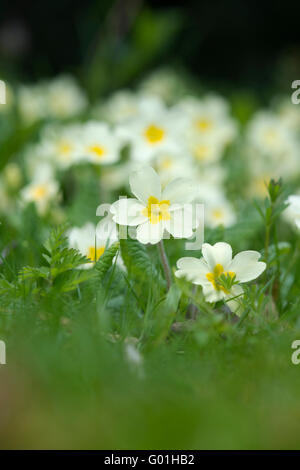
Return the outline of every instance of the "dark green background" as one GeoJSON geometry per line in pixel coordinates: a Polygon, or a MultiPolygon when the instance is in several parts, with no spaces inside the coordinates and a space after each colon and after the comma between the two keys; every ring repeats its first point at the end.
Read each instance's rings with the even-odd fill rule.
{"type": "Polygon", "coordinates": [[[290,82],[300,77],[300,36],[299,31],[300,3],[295,1],[281,2],[246,2],[238,0],[183,1],[101,0],[88,1],[56,0],[45,2],[31,0],[24,2],[1,1],[0,32],[0,71],[7,78],[29,81],[65,72],[74,72],[93,94],[110,91],[120,86],[129,86],[155,67],[167,64],[188,71],[212,87],[245,87],[259,91],[261,88],[274,87],[283,91],[290,90],[290,82]],[[96,82],[95,62],[102,63],[109,60],[109,85],[96,87],[89,82],[96,82]],[[129,71],[124,72],[124,65],[127,61],[129,71]],[[94,79],[86,78],[88,73],[93,74],[94,79]]]}

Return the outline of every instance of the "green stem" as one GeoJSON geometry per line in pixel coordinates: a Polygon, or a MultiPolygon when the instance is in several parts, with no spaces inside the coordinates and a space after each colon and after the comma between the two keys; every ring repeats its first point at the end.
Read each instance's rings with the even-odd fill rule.
{"type": "Polygon", "coordinates": [[[265,242],[265,261],[268,268],[268,251],[270,240],[270,224],[268,223],[266,227],[265,242]]]}
{"type": "Polygon", "coordinates": [[[278,306],[279,314],[283,313],[282,312],[281,290],[280,272],[280,259],[278,243],[277,231],[276,222],[274,225],[274,240],[276,255],[276,262],[277,270],[276,268],[277,288],[277,294],[278,306]]]}
{"type": "Polygon", "coordinates": [[[158,248],[162,265],[164,272],[167,284],[167,290],[169,290],[172,283],[172,278],[171,271],[168,260],[165,250],[163,240],[161,240],[158,244],[158,248]]]}

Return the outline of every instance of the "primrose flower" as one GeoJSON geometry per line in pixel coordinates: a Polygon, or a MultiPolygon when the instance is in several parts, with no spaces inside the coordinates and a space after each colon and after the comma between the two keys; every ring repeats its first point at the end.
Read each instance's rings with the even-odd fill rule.
{"type": "Polygon", "coordinates": [[[215,142],[217,146],[224,146],[233,140],[236,134],[236,124],[229,114],[228,106],[225,100],[218,96],[208,95],[201,100],[190,97],[185,98],[178,103],[175,108],[177,110],[186,117],[186,129],[185,133],[188,141],[195,138],[198,146],[199,146],[203,138],[203,145],[209,146],[209,143],[215,142]]]}
{"type": "Polygon", "coordinates": [[[119,126],[117,133],[124,142],[130,144],[131,150],[132,159],[137,162],[142,160],[147,163],[160,152],[169,151],[178,151],[181,145],[182,125],[183,121],[181,115],[174,111],[168,110],[162,103],[158,102],[157,106],[150,106],[150,103],[144,104],[144,113],[137,116],[137,118],[119,126]]]}
{"type": "Polygon", "coordinates": [[[247,138],[256,149],[257,150],[264,154],[275,153],[276,154],[280,153],[286,149],[292,136],[288,128],[283,121],[277,114],[267,111],[260,111],[254,115],[253,119],[250,122],[247,129],[247,138]]]}
{"type": "Polygon", "coordinates": [[[51,116],[63,119],[80,114],[87,106],[87,99],[85,95],[78,85],[75,79],[71,76],[67,75],[63,75],[49,82],[49,84],[46,88],[49,113],[51,116]]]}
{"type": "Polygon", "coordinates": [[[222,224],[225,227],[229,227],[233,225],[236,221],[236,217],[232,207],[230,203],[223,196],[214,200],[209,201],[205,202],[205,221],[208,227],[214,228],[222,224]]]}
{"type": "Polygon", "coordinates": [[[278,115],[273,112],[261,111],[256,113],[248,125],[246,132],[246,156],[252,176],[253,186],[253,193],[256,186],[264,188],[263,180],[268,176],[277,178],[281,177],[288,178],[293,178],[298,169],[298,162],[299,146],[295,132],[285,121],[282,116],[278,115]]]}
{"type": "Polygon", "coordinates": [[[72,76],[62,76],[50,81],[44,81],[37,84],[27,86],[23,85],[18,89],[17,102],[20,114],[22,118],[25,122],[32,123],[38,120],[50,117],[62,119],[72,117],[82,112],[88,103],[86,97],[72,76]]]}
{"type": "Polygon", "coordinates": [[[56,164],[60,168],[64,169],[74,164],[75,158],[78,154],[79,144],[80,140],[81,126],[77,124],[71,124],[62,127],[54,125],[47,126],[43,131],[40,142],[36,147],[34,151],[35,155],[43,158],[56,164]]]}
{"type": "Polygon", "coordinates": [[[203,257],[200,259],[192,257],[185,257],[178,260],[177,265],[178,269],[174,274],[179,278],[184,277],[188,280],[197,285],[201,285],[206,301],[213,303],[222,300],[232,299],[243,294],[243,289],[239,284],[251,281],[257,278],[266,268],[266,263],[258,261],[261,254],[255,251],[244,251],[239,253],[232,260],[232,249],[230,245],[224,242],[219,242],[214,245],[203,243],[202,250],[203,257]]]}
{"type": "Polygon", "coordinates": [[[22,189],[21,194],[21,199],[26,203],[33,202],[35,205],[39,214],[44,215],[48,208],[51,201],[58,197],[59,187],[58,183],[51,177],[43,177],[43,175],[39,175],[29,184],[22,189]]]}
{"type": "Polygon", "coordinates": [[[293,221],[300,230],[300,195],[290,195],[286,202],[289,204],[287,208],[284,212],[284,214],[287,220],[292,221],[293,221]]]}
{"type": "Polygon", "coordinates": [[[119,158],[121,146],[121,142],[111,130],[107,124],[95,122],[92,121],[82,126],[80,136],[80,145],[78,151],[78,156],[77,158],[80,162],[86,160],[96,164],[107,164],[116,162],[119,158]]]}
{"type": "Polygon", "coordinates": [[[93,115],[97,118],[104,119],[104,118],[113,124],[120,124],[128,122],[140,117],[146,114],[147,115],[150,113],[154,115],[158,112],[160,112],[163,107],[161,100],[157,97],[149,94],[141,93],[137,93],[127,90],[120,90],[112,95],[106,102],[104,105],[98,105],[94,111],[93,115]]]}
{"type": "Polygon", "coordinates": [[[108,235],[103,235],[104,231],[98,230],[93,223],[87,223],[82,227],[75,227],[70,230],[68,234],[69,246],[78,250],[82,255],[86,256],[91,262],[80,266],[81,269],[86,269],[91,268],[96,261],[102,256],[106,248],[110,246],[110,245],[117,240],[115,232],[108,235]]]}
{"type": "Polygon", "coordinates": [[[193,179],[195,175],[195,171],[192,160],[182,151],[175,151],[171,152],[166,151],[162,152],[159,152],[157,156],[153,160],[153,165],[160,177],[162,184],[165,185],[171,181],[179,177],[183,177],[193,179]]]}
{"type": "Polygon", "coordinates": [[[131,190],[137,199],[121,199],[112,204],[111,211],[114,221],[120,225],[137,226],[137,238],[141,243],[145,244],[149,243],[154,244],[158,243],[164,236],[165,231],[177,238],[190,238],[193,234],[193,229],[199,225],[199,222],[195,220],[192,201],[194,200],[197,192],[197,186],[187,179],[182,178],[178,178],[167,185],[162,192],[160,178],[152,167],[146,167],[133,172],[130,177],[130,184],[131,190]]]}

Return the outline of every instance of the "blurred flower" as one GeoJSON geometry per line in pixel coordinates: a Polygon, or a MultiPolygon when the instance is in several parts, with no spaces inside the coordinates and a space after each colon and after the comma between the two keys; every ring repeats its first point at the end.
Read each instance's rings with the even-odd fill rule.
{"type": "Polygon", "coordinates": [[[47,101],[49,108],[49,115],[61,119],[77,116],[79,114],[87,107],[87,99],[83,92],[79,87],[73,77],[65,75],[67,76],[62,76],[50,81],[47,87],[47,101]]]}
{"type": "Polygon", "coordinates": [[[185,137],[187,147],[196,160],[202,163],[208,161],[215,161],[221,157],[225,148],[235,137],[237,133],[237,126],[234,120],[230,117],[228,106],[225,100],[218,96],[208,95],[201,100],[193,97],[188,97],[180,101],[174,108],[185,119],[185,137]]]}
{"type": "Polygon", "coordinates": [[[59,126],[52,124],[45,127],[42,133],[40,142],[33,151],[36,160],[40,160],[42,158],[63,169],[68,167],[75,163],[79,153],[79,145],[81,141],[81,124],[71,124],[64,126],[59,126]]]}
{"type": "Polygon", "coordinates": [[[189,157],[182,151],[166,151],[168,150],[159,152],[153,159],[153,165],[160,177],[163,187],[171,181],[179,177],[193,178],[194,174],[194,168],[193,163],[189,157]]]}
{"type": "Polygon", "coordinates": [[[288,206],[284,212],[283,214],[287,221],[292,222],[294,225],[295,223],[298,228],[300,228],[300,195],[293,195],[289,196],[286,202],[288,206]]]}
{"type": "Polygon", "coordinates": [[[127,162],[122,162],[117,165],[111,166],[103,166],[101,173],[101,187],[106,191],[110,191],[117,190],[123,187],[128,185],[129,176],[132,170],[132,162],[126,161],[127,162]]]}
{"type": "Polygon", "coordinates": [[[21,85],[18,90],[17,99],[18,109],[22,120],[28,125],[32,124],[38,120],[43,119],[47,116],[47,102],[45,92],[43,88],[40,84],[29,86],[21,85]]]}
{"type": "Polygon", "coordinates": [[[1,101],[1,97],[0,100],[0,115],[3,114],[10,112],[14,104],[15,98],[14,93],[12,88],[9,84],[5,82],[4,91],[5,100],[5,104],[2,104],[1,101]]]}
{"type": "Polygon", "coordinates": [[[216,226],[222,225],[225,227],[229,227],[236,222],[236,216],[230,203],[226,199],[223,195],[221,196],[210,199],[208,197],[204,200],[205,212],[205,223],[208,227],[213,228],[218,227],[216,226]]]}
{"type": "Polygon", "coordinates": [[[247,161],[252,175],[256,182],[263,181],[267,176],[272,177],[293,177],[298,166],[299,143],[293,131],[286,124],[282,118],[274,113],[265,111],[262,111],[255,114],[248,126],[246,133],[246,141],[247,145],[246,150],[247,161]]]}
{"type": "Polygon", "coordinates": [[[189,152],[198,164],[205,165],[215,162],[221,158],[223,154],[223,145],[218,142],[218,140],[215,140],[213,136],[195,136],[195,135],[187,140],[187,147],[189,152]]]}
{"type": "Polygon", "coordinates": [[[69,246],[78,250],[83,255],[87,257],[91,262],[80,266],[81,269],[91,268],[96,261],[101,257],[105,250],[105,248],[110,246],[115,240],[113,233],[109,236],[103,237],[103,233],[101,237],[98,236],[98,231],[93,223],[86,223],[82,228],[75,227],[70,230],[68,234],[69,246]]]}
{"type": "Polygon", "coordinates": [[[19,87],[17,99],[18,106],[21,117],[26,124],[31,124],[37,121],[48,117],[62,119],[73,117],[81,113],[86,108],[87,100],[84,94],[78,86],[74,78],[70,76],[62,76],[51,81],[47,81],[32,85],[27,86],[23,85],[19,87]]]}
{"type": "Polygon", "coordinates": [[[96,164],[107,164],[116,162],[120,157],[121,142],[107,124],[103,123],[99,123],[91,121],[83,125],[82,126],[79,139],[77,161],[89,161],[96,164]]]}
{"type": "MultiPolygon", "coordinates": [[[[184,277],[188,280],[197,285],[201,285],[206,301],[211,302],[232,299],[243,294],[243,290],[239,283],[248,282],[257,278],[266,269],[266,263],[258,261],[260,257],[260,253],[253,251],[244,251],[239,253],[232,260],[232,247],[228,244],[223,242],[219,242],[214,245],[203,243],[202,250],[203,257],[200,259],[189,257],[182,258],[177,261],[178,270],[174,273],[178,277],[184,277]]],[[[229,302],[230,308],[235,304],[229,302]]]]}
{"type": "Polygon", "coordinates": [[[49,207],[50,202],[58,198],[59,186],[57,182],[53,177],[51,170],[48,165],[42,164],[37,168],[35,168],[35,173],[32,182],[23,188],[21,192],[21,199],[25,202],[33,202],[36,206],[37,210],[40,215],[45,215],[49,207]]]}
{"type": "Polygon", "coordinates": [[[182,145],[181,141],[182,131],[182,117],[175,112],[169,110],[160,102],[155,98],[149,98],[141,114],[136,118],[120,126],[117,131],[118,135],[123,139],[124,143],[129,143],[131,148],[131,156],[135,162],[148,162],[160,152],[169,151],[178,151],[182,145]]]}
{"type": "Polygon", "coordinates": [[[158,174],[150,167],[145,167],[131,174],[130,179],[130,186],[132,192],[138,199],[129,199],[125,198],[117,201],[111,206],[111,211],[114,221],[121,225],[137,226],[137,238],[141,243],[148,244],[146,243],[156,244],[163,238],[165,230],[176,238],[188,238],[192,236],[193,230],[198,224],[193,217],[193,208],[191,202],[195,197],[196,193],[196,186],[190,181],[183,178],[179,178],[168,184],[162,192],[161,187],[161,183],[158,174]]]}
{"type": "Polygon", "coordinates": [[[15,190],[19,188],[22,182],[22,175],[21,171],[19,167],[16,163],[8,163],[5,167],[3,171],[3,177],[7,187],[13,190],[15,190]]]}
{"type": "Polygon", "coordinates": [[[145,93],[151,94],[159,97],[165,101],[165,102],[170,103],[176,98],[182,94],[184,90],[184,85],[180,77],[173,70],[166,68],[152,72],[147,78],[142,81],[140,85],[140,89],[145,93]]]}
{"type": "Polygon", "coordinates": [[[283,121],[275,114],[267,111],[261,111],[255,114],[248,126],[247,137],[253,146],[263,154],[280,153],[285,150],[292,136],[289,132],[288,128],[284,125],[283,121]]]}
{"type": "Polygon", "coordinates": [[[162,109],[163,105],[162,101],[157,97],[150,94],[137,93],[127,90],[120,90],[112,95],[105,103],[97,106],[94,110],[93,115],[97,118],[102,120],[105,119],[114,124],[122,124],[135,119],[146,114],[150,113],[154,115],[162,109]]]}
{"type": "Polygon", "coordinates": [[[292,131],[297,133],[299,136],[300,130],[300,107],[292,103],[290,98],[291,97],[287,98],[281,102],[278,108],[278,115],[281,120],[284,124],[286,126],[292,131]]]}

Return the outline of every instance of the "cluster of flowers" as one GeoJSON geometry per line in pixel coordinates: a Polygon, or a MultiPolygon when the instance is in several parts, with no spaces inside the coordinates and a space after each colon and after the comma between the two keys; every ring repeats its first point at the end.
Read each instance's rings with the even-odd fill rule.
{"type": "MultiPolygon", "coordinates": [[[[70,246],[78,249],[93,262],[97,261],[103,253],[106,247],[119,238],[115,224],[136,227],[136,237],[143,245],[148,243],[155,244],[161,242],[167,232],[175,238],[191,238],[200,221],[191,217],[186,217],[186,211],[191,212],[197,195],[197,186],[192,184],[190,180],[183,178],[178,178],[171,182],[162,190],[160,178],[152,167],[145,167],[131,174],[130,181],[130,188],[136,198],[121,199],[112,204],[110,209],[111,219],[99,223],[96,231],[92,224],[87,224],[81,229],[75,228],[70,231],[69,236],[70,246]]],[[[219,242],[212,246],[206,242],[202,246],[203,258],[186,257],[178,260],[177,264],[178,270],[174,273],[179,278],[183,277],[195,284],[202,286],[204,296],[207,302],[214,303],[225,299],[234,313],[240,314],[240,298],[244,292],[240,284],[256,279],[266,268],[266,263],[258,261],[261,254],[255,251],[245,251],[238,254],[232,259],[232,250],[229,244],[223,242],[219,242]]],[[[92,263],[83,266],[92,267],[92,263]]]]}
{"type": "MultiPolygon", "coordinates": [[[[236,219],[232,205],[228,200],[224,189],[225,171],[220,162],[227,148],[237,136],[238,126],[236,121],[230,116],[228,103],[222,98],[215,95],[207,95],[200,99],[193,97],[183,97],[171,106],[167,106],[161,97],[150,93],[151,86],[147,86],[140,92],[119,91],[103,103],[94,107],[88,115],[90,119],[83,122],[46,122],[41,131],[38,142],[30,145],[25,152],[25,159],[29,183],[20,194],[25,202],[33,201],[41,214],[45,213],[50,202],[57,199],[58,186],[56,180],[56,171],[67,170],[70,166],[87,163],[102,167],[101,178],[101,185],[109,190],[115,190],[127,184],[130,172],[146,164],[152,165],[159,174],[164,185],[178,176],[188,177],[201,185],[202,190],[199,196],[206,205],[206,224],[212,227],[222,224],[230,227],[236,219]],[[129,148],[128,159],[121,158],[122,149],[129,148]]],[[[44,103],[48,102],[49,95],[55,104],[40,106],[42,91],[47,88],[46,84],[34,87],[21,88],[19,95],[19,108],[24,119],[28,121],[47,117],[44,108],[48,110],[48,117],[74,117],[84,109],[86,99],[69,79],[64,78],[56,80],[45,94],[44,103]],[[54,106],[56,111],[64,109],[64,113],[54,112],[54,106]],[[54,100],[53,89],[57,94],[54,100]],[[66,89],[64,93],[63,83],[66,89]]]]}
{"type": "MultiPolygon", "coordinates": [[[[173,75],[151,76],[137,91],[119,91],[104,101],[92,107],[72,77],[63,77],[36,85],[20,87],[14,99],[22,121],[28,125],[38,122],[42,124],[38,141],[28,145],[23,155],[25,177],[16,163],[9,163],[4,170],[0,184],[0,199],[4,207],[9,208],[6,186],[23,187],[19,193],[22,203],[33,202],[41,215],[46,215],[49,207],[59,203],[60,189],[58,174],[67,172],[71,167],[86,164],[93,166],[103,189],[119,192],[130,184],[131,191],[138,198],[121,200],[111,206],[109,218],[109,234],[98,227],[95,241],[95,227],[89,223],[70,232],[70,243],[93,261],[99,258],[107,245],[118,238],[117,224],[137,227],[137,239],[142,243],[158,243],[167,232],[176,238],[189,238],[197,227],[197,223],[192,216],[189,223],[182,224],[183,203],[199,202],[205,204],[205,223],[207,227],[232,226],[237,221],[234,209],[226,194],[226,177],[230,177],[224,158],[235,142],[246,157],[248,187],[255,196],[263,195],[266,180],[280,176],[291,179],[297,174],[300,144],[300,108],[284,100],[271,110],[256,112],[244,128],[231,116],[229,106],[225,99],[214,94],[205,95],[200,98],[183,93],[175,97],[176,81],[173,75]]],[[[194,282],[202,284],[207,300],[228,296],[228,288],[218,282],[220,277],[227,276],[232,286],[229,293],[239,295],[236,283],[257,275],[263,264],[258,262],[258,253],[252,252],[237,258],[250,266],[255,265],[257,269],[244,276],[231,259],[231,248],[226,244],[220,243],[210,248],[205,244],[201,263],[189,259],[179,260],[177,276],[185,275],[194,282]],[[214,296],[207,288],[214,289],[214,296]]],[[[299,196],[290,196],[287,217],[300,225],[300,209],[299,196]]],[[[236,150],[233,160],[241,159],[236,150]]]]}
{"type": "Polygon", "coordinates": [[[281,177],[287,180],[293,179],[298,172],[300,157],[300,109],[289,100],[285,100],[276,105],[274,111],[265,110],[255,113],[248,125],[246,131],[245,145],[244,150],[247,156],[251,183],[250,188],[251,195],[256,196],[264,196],[266,189],[265,182],[273,178],[278,179],[281,177]]]}
{"type": "MultiPolygon", "coordinates": [[[[206,225],[213,228],[219,225],[230,226],[236,222],[235,208],[226,195],[226,180],[230,175],[223,158],[234,142],[238,144],[234,159],[240,160],[239,152],[247,157],[248,187],[251,196],[264,195],[266,181],[280,176],[287,178],[294,177],[298,166],[300,142],[300,109],[288,101],[282,101],[274,107],[275,111],[260,111],[255,113],[244,129],[230,114],[229,106],[225,99],[214,94],[207,95],[197,98],[186,93],[178,93],[178,75],[163,71],[152,75],[142,83],[138,91],[120,91],[93,107],[89,106],[85,95],[71,76],[65,76],[30,86],[21,86],[15,96],[18,112],[25,125],[38,121],[43,123],[38,142],[29,145],[25,151],[24,159],[28,183],[21,192],[21,199],[25,202],[34,201],[40,214],[45,214],[50,204],[58,203],[60,187],[57,181],[57,171],[68,170],[70,166],[86,163],[101,167],[101,185],[108,191],[117,190],[127,185],[129,173],[147,163],[156,169],[164,186],[178,176],[187,177],[200,185],[199,200],[205,204],[206,225]],[[126,159],[122,158],[122,150],[126,147],[130,148],[126,159]]],[[[0,190],[3,200],[7,200],[2,180],[0,190]]]]}

